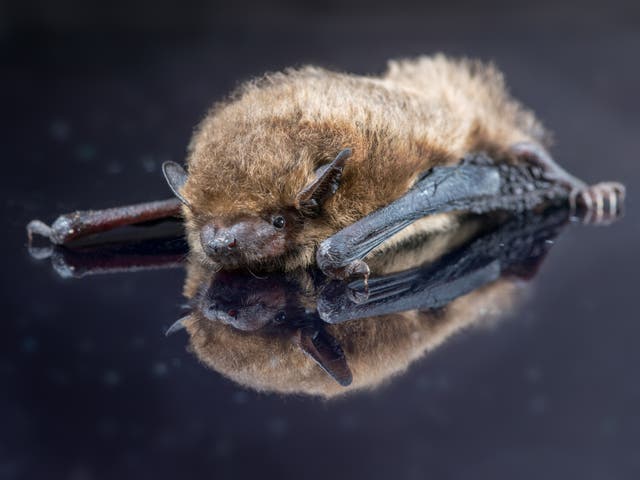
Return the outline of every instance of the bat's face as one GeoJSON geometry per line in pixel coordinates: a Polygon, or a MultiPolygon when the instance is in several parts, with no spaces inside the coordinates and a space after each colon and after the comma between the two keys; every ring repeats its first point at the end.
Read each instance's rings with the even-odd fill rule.
{"type": "Polygon", "coordinates": [[[190,224],[192,245],[214,264],[227,269],[271,263],[284,256],[295,248],[295,238],[302,225],[303,220],[293,211],[278,211],[271,213],[267,212],[258,215],[250,214],[228,217],[221,216],[208,219],[208,215],[200,216],[194,214],[190,224]]]}
{"type": "Polygon", "coordinates": [[[297,187],[283,186],[282,175],[276,175],[270,184],[263,181],[251,183],[249,174],[239,179],[231,173],[225,183],[223,180],[211,181],[211,174],[201,174],[197,166],[190,166],[189,175],[178,163],[166,162],[163,168],[166,179],[175,194],[185,205],[184,212],[188,237],[192,254],[197,255],[205,262],[224,269],[274,267],[289,269],[313,263],[314,248],[318,243],[332,233],[323,217],[323,205],[338,189],[344,163],[350,154],[350,150],[343,150],[333,162],[320,166],[311,177],[290,172],[289,178],[297,179],[297,187]]]}

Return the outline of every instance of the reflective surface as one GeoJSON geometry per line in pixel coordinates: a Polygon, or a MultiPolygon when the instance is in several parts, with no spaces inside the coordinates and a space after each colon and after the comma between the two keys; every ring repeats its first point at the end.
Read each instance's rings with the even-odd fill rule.
{"type": "MultiPolygon", "coordinates": [[[[631,60],[640,46],[637,6],[582,6],[580,11],[548,5],[514,10],[495,7],[426,11],[337,18],[331,12],[315,11],[292,23],[279,11],[270,17],[259,11],[217,21],[215,33],[171,38],[155,35],[100,38],[94,35],[4,37],[3,105],[10,106],[2,132],[4,178],[5,264],[3,271],[5,319],[0,340],[0,478],[173,478],[187,471],[201,478],[289,477],[380,478],[637,478],[640,473],[640,386],[635,378],[640,359],[636,285],[640,220],[634,200],[640,174],[637,157],[639,67],[631,60]],[[555,241],[537,275],[499,307],[499,320],[451,324],[447,341],[440,342],[449,324],[420,338],[420,330],[405,329],[408,338],[418,332],[417,349],[401,348],[406,357],[389,361],[390,351],[379,356],[386,371],[361,384],[355,346],[340,343],[353,375],[352,387],[343,387],[293,344],[290,349],[324,387],[339,391],[362,385],[364,390],[323,400],[317,396],[256,393],[255,388],[274,391],[262,374],[263,386],[213,371],[199,346],[193,329],[165,337],[165,330],[188,311],[182,308],[185,271],[180,268],[62,279],[46,262],[33,260],[25,248],[24,224],[33,217],[48,219],[63,211],[168,197],[158,166],[165,159],[181,160],[192,128],[209,104],[246,76],[298,63],[314,62],[358,72],[382,71],[386,58],[439,50],[495,60],[506,74],[514,93],[538,112],[559,139],[553,152],[562,165],[587,180],[620,179],[628,185],[627,215],[619,224],[603,229],[569,226],[555,241]]],[[[178,245],[167,253],[172,263],[181,255],[178,245]]],[[[270,295],[268,305],[281,306],[280,295],[270,295]]],[[[295,277],[292,285],[319,286],[295,277]]],[[[348,326],[348,322],[327,327],[332,333],[348,326]]]]}
{"type": "Polygon", "coordinates": [[[371,389],[405,370],[411,362],[437,347],[457,331],[474,324],[488,324],[507,312],[523,283],[534,274],[560,229],[568,222],[567,211],[553,211],[544,216],[530,215],[513,218],[493,227],[489,217],[469,217],[457,228],[374,255],[369,261],[373,274],[366,284],[362,279],[349,282],[331,281],[315,270],[296,271],[287,274],[267,273],[259,276],[251,272],[211,272],[194,261],[188,265],[184,292],[190,300],[189,312],[169,329],[168,334],[183,328],[188,332],[191,349],[203,363],[241,385],[258,391],[307,394],[331,397],[362,389],[371,389]]]}

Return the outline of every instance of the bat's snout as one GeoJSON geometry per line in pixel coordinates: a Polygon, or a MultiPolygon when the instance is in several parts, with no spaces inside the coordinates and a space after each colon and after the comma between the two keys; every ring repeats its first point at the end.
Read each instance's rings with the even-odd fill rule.
{"type": "Polygon", "coordinates": [[[250,217],[236,220],[226,226],[223,221],[217,222],[209,222],[202,227],[200,233],[200,240],[203,250],[208,257],[216,263],[227,268],[236,268],[247,263],[247,258],[254,262],[275,257],[282,254],[286,249],[286,243],[284,229],[276,226],[260,217],[250,217]]]}
{"type": "Polygon", "coordinates": [[[226,229],[216,229],[213,225],[209,224],[203,227],[200,234],[200,239],[204,252],[211,257],[219,257],[217,256],[228,254],[236,248],[238,243],[233,231],[226,229]]]}

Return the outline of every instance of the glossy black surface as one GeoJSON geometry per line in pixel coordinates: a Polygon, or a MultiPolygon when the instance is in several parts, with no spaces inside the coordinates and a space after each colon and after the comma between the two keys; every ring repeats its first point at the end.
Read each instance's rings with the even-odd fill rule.
{"type": "Polygon", "coordinates": [[[1,32],[2,86],[3,250],[6,254],[2,276],[4,316],[0,353],[0,478],[118,478],[153,477],[236,478],[356,478],[637,478],[640,473],[640,385],[635,371],[640,363],[637,280],[640,217],[635,199],[640,173],[638,164],[640,11],[634,3],[591,2],[568,6],[540,3],[519,6],[493,1],[487,5],[375,6],[367,9],[330,4],[305,8],[293,5],[216,10],[207,6],[190,34],[184,33],[184,10],[176,17],[182,31],[166,27],[172,15],[137,29],[129,26],[146,14],[134,8],[123,32],[114,32],[108,16],[90,28],[39,22],[5,26],[1,32]],[[360,73],[381,71],[387,58],[439,51],[493,60],[504,70],[514,95],[533,108],[556,135],[555,157],[565,168],[588,181],[621,180],[628,186],[627,217],[610,228],[569,227],[556,241],[522,305],[494,327],[465,330],[377,390],[331,400],[261,394],[244,389],[204,367],[186,348],[185,335],[164,336],[164,331],[181,315],[183,272],[179,269],[61,279],[46,262],[35,261],[27,254],[24,226],[34,216],[49,221],[60,212],[169,197],[159,166],[164,159],[182,160],[191,130],[209,106],[240,81],[261,72],[310,62],[360,73]]]}

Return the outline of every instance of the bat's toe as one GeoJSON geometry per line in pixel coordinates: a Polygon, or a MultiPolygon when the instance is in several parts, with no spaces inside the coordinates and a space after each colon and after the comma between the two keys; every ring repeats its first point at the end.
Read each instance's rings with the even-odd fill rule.
{"type": "Polygon", "coordinates": [[[570,195],[570,205],[573,216],[577,218],[584,224],[597,225],[608,225],[616,221],[622,217],[624,212],[624,203],[626,192],[625,186],[617,182],[602,182],[587,187],[574,189],[570,195]]]}

